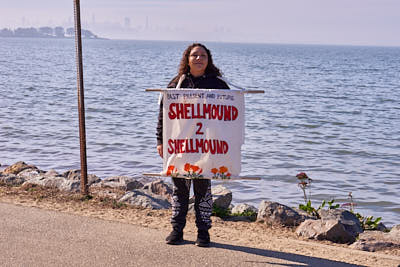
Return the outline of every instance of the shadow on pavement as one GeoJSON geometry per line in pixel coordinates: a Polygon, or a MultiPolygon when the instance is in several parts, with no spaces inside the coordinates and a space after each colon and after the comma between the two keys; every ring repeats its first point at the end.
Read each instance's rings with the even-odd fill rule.
{"type": "Polygon", "coordinates": [[[289,253],[267,250],[255,248],[225,244],[212,242],[211,247],[230,250],[243,252],[256,255],[285,260],[299,263],[288,264],[268,262],[258,262],[260,261],[248,262],[249,263],[261,263],[276,264],[281,266],[298,267],[312,266],[335,267],[358,267],[363,265],[357,265],[351,264],[330,260],[319,258],[301,255],[289,253]]]}

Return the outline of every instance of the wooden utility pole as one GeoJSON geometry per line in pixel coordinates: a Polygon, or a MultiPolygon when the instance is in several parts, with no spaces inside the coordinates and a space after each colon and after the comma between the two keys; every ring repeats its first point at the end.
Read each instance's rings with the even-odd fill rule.
{"type": "Polygon", "coordinates": [[[81,27],[80,10],[80,0],[74,0],[74,9],[75,31],[75,41],[76,53],[77,75],[78,104],[79,120],[79,127],[80,149],[81,177],[81,193],[85,195],[89,194],[88,186],[87,171],[86,141],[85,122],[84,94],[83,72],[82,53],[81,27]]]}

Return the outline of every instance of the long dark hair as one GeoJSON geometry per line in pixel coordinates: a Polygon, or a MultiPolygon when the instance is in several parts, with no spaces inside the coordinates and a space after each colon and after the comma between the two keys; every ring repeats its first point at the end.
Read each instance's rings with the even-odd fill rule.
{"type": "Polygon", "coordinates": [[[202,47],[206,52],[208,56],[208,64],[205,70],[205,74],[208,75],[218,76],[222,76],[222,74],[220,70],[215,66],[213,62],[211,53],[209,49],[204,45],[200,43],[193,43],[187,47],[183,53],[180,63],[178,71],[178,74],[173,81],[173,82],[177,82],[182,75],[190,73],[189,60],[190,53],[193,48],[198,47],[202,47]]]}

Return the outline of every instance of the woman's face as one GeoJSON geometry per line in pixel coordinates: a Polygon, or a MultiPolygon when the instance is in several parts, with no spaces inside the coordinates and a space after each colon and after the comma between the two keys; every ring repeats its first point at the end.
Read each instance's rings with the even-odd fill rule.
{"type": "Polygon", "coordinates": [[[208,55],[206,51],[203,47],[199,46],[195,46],[190,52],[188,62],[190,69],[190,73],[194,76],[196,77],[204,75],[204,73],[207,67],[208,63],[208,55]]]}

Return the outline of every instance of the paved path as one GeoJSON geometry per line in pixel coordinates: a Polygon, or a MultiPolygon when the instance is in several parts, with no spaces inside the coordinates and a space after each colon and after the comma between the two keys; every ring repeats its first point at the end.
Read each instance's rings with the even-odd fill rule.
{"type": "Polygon", "coordinates": [[[318,258],[293,254],[214,242],[210,248],[200,248],[194,245],[194,241],[188,241],[184,244],[179,246],[166,245],[164,241],[166,232],[133,225],[107,221],[95,218],[72,215],[64,213],[0,203],[0,266],[153,266],[275,266],[318,266],[329,267],[356,266],[318,258]]]}

